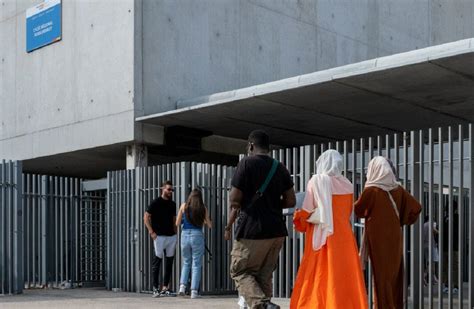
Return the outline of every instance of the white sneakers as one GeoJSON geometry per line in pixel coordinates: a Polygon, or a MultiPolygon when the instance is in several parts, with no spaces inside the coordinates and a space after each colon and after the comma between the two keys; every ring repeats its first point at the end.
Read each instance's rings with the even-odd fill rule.
{"type": "Polygon", "coordinates": [[[184,296],[186,291],[186,286],[182,284],[181,283],[179,290],[179,296],[184,296]]]}
{"type": "MultiPolygon", "coordinates": [[[[179,288],[178,296],[185,296],[186,290],[186,286],[182,284],[181,284],[179,288]]],[[[201,298],[201,296],[199,295],[197,290],[191,290],[191,293],[190,298],[192,299],[201,298]]]]}
{"type": "Polygon", "coordinates": [[[191,299],[194,299],[202,297],[199,295],[197,290],[191,290],[191,299]]]}

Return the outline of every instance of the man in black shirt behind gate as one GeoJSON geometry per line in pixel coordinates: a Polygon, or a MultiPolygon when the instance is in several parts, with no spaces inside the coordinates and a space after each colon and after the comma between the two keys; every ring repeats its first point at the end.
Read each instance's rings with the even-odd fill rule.
{"type": "Polygon", "coordinates": [[[152,201],[150,205],[148,206],[144,215],[144,223],[153,241],[154,247],[154,251],[152,267],[153,297],[168,296],[175,296],[177,295],[169,290],[169,284],[171,277],[177,239],[175,222],[176,218],[176,204],[172,201],[173,185],[171,181],[165,181],[161,187],[162,192],[160,197],[152,201]],[[162,289],[159,291],[159,275],[163,258],[165,252],[165,271],[162,289]]]}

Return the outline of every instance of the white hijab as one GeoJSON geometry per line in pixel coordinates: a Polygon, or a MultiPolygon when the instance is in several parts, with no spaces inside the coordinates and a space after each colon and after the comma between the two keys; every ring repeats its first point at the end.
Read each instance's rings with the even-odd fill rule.
{"type": "Polygon", "coordinates": [[[332,201],[332,195],[336,195],[353,194],[353,185],[348,179],[342,176],[343,162],[342,156],[335,150],[330,149],[324,152],[316,161],[317,173],[308,181],[307,192],[302,208],[309,212],[313,212],[317,206],[320,208],[321,216],[321,224],[315,225],[315,229],[313,233],[313,249],[316,251],[326,244],[327,237],[333,234],[334,230],[333,222],[332,201]]]}
{"type": "Polygon", "coordinates": [[[390,191],[398,187],[400,184],[396,179],[395,175],[390,164],[387,159],[381,156],[376,156],[369,162],[368,166],[367,177],[367,181],[364,187],[377,187],[385,191],[390,191]]]}

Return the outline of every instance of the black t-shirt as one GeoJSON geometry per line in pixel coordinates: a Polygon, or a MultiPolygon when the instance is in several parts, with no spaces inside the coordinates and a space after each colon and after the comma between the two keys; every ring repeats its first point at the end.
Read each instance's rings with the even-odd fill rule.
{"type": "Polygon", "coordinates": [[[292,180],[288,171],[284,165],[280,163],[265,192],[250,208],[248,207],[255,193],[264,182],[272,166],[273,159],[266,155],[252,155],[241,160],[238,165],[231,182],[232,186],[243,192],[243,199],[241,205],[241,209],[237,223],[236,234],[236,239],[266,239],[278,237],[287,236],[288,234],[285,221],[283,216],[280,202],[282,193],[292,188],[293,184],[292,180]]]}
{"type": "Polygon", "coordinates": [[[173,219],[176,215],[176,203],[170,200],[166,200],[161,197],[156,198],[158,199],[153,200],[146,210],[151,216],[151,223],[153,230],[157,235],[166,236],[170,236],[175,235],[175,228],[174,230],[175,223],[173,219]]]}
{"type": "MultiPolygon", "coordinates": [[[[458,231],[459,227],[459,223],[458,214],[453,213],[453,217],[451,219],[453,225],[452,242],[452,247],[454,251],[459,251],[459,233],[458,231]]],[[[448,252],[449,248],[449,221],[450,221],[449,217],[445,216],[444,218],[443,227],[443,250],[448,252]]]]}

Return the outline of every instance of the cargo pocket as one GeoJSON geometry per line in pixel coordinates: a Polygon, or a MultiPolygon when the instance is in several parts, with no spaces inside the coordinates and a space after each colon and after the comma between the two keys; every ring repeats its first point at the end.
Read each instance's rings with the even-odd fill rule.
{"type": "Polygon", "coordinates": [[[248,249],[244,248],[241,244],[236,244],[234,241],[234,247],[232,251],[231,252],[231,257],[230,274],[232,278],[234,278],[239,275],[243,273],[246,269],[248,262],[249,253],[248,249]]]}

